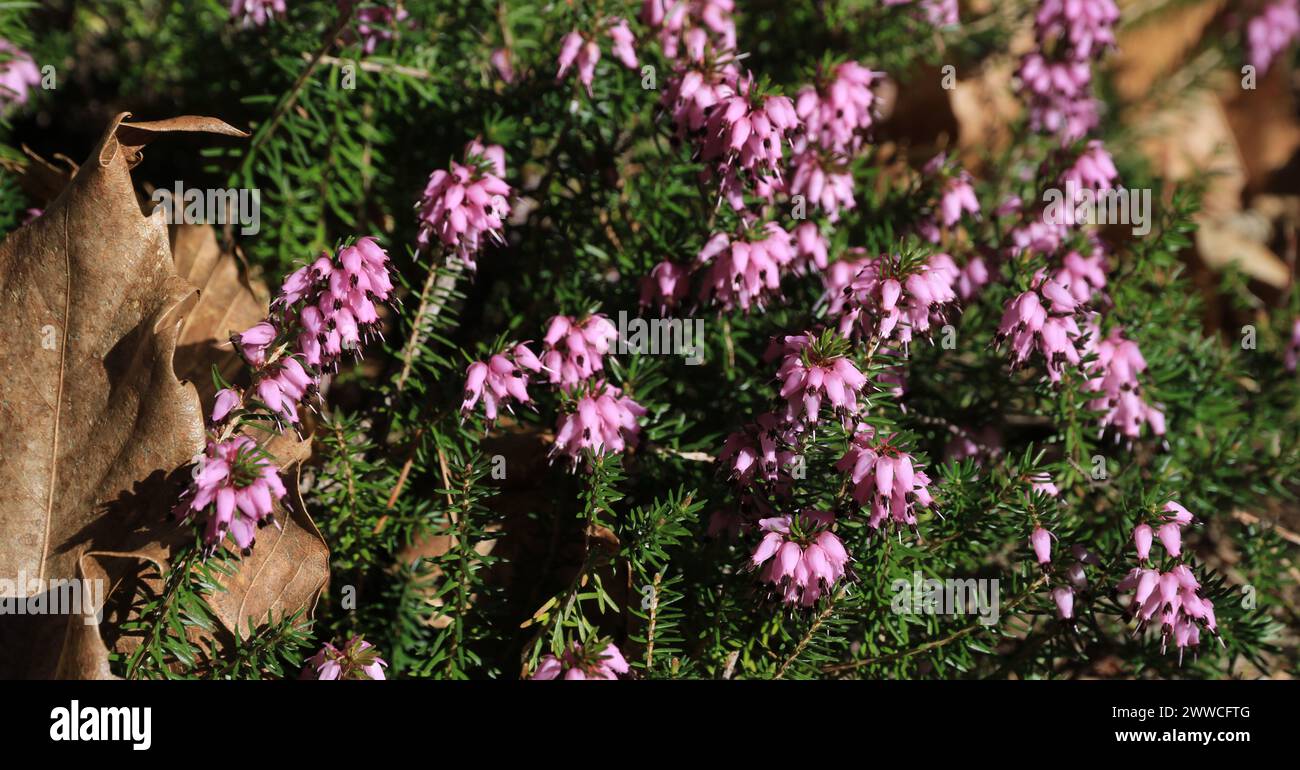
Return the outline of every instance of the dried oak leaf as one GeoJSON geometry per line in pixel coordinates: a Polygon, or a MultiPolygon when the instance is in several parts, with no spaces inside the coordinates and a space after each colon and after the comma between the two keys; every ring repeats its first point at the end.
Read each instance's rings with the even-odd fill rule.
{"type": "Polygon", "coordinates": [[[0,322],[13,333],[0,355],[0,575],[30,575],[39,579],[72,579],[79,554],[118,535],[138,511],[109,509],[111,504],[137,482],[185,463],[202,446],[203,422],[195,392],[178,381],[171,366],[179,321],[193,299],[193,289],[173,270],[162,215],[144,216],[136,200],[129,174],[145,144],[161,132],[187,131],[243,135],[218,120],[187,117],[153,123],[123,124],[126,113],[115,120],[71,182],[38,219],[12,233],[0,246],[0,322]]]}
{"type": "Polygon", "coordinates": [[[234,254],[222,249],[218,243],[214,229],[209,225],[177,224],[171,229],[171,245],[176,271],[199,291],[197,302],[186,316],[180,330],[174,368],[180,378],[194,383],[205,405],[209,404],[215,393],[211,373],[214,364],[226,381],[233,381],[243,364],[229,339],[231,334],[245,330],[263,319],[268,313],[267,289],[262,282],[249,280],[234,254]]]}
{"type": "MultiPolygon", "coordinates": [[[[124,123],[125,113],[114,120],[88,160],[41,216],[0,243],[0,319],[15,331],[14,339],[0,350],[0,575],[25,575],[34,579],[99,578],[110,597],[123,581],[144,571],[161,574],[174,547],[193,536],[166,516],[184,480],[184,465],[203,445],[203,414],[193,385],[179,381],[172,366],[182,319],[195,305],[194,290],[174,269],[162,215],[143,216],[129,177],[144,145],[162,132],[197,131],[244,137],[243,133],[215,119],[188,117],[149,123],[124,123]]],[[[249,618],[313,608],[328,575],[328,550],[292,487],[290,508],[277,516],[283,528],[263,531],[258,548],[209,602],[228,632],[249,618]]],[[[108,650],[99,625],[74,615],[34,625],[0,623],[0,676],[104,678],[108,675],[108,650]]],[[[310,452],[310,442],[283,440],[268,447],[292,463],[310,452]]]]}

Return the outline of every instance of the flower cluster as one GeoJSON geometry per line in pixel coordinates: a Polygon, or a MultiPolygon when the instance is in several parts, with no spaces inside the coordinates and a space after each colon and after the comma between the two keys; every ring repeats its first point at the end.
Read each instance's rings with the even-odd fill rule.
{"type": "Polygon", "coordinates": [[[395,7],[380,5],[367,6],[356,10],[357,23],[356,30],[365,55],[371,55],[379,44],[393,40],[401,27],[414,28],[415,24],[407,10],[399,4],[395,7]]]}
{"type": "Polygon", "coordinates": [[[929,489],[930,479],[919,467],[912,456],[891,443],[892,436],[877,440],[872,429],[867,428],[857,431],[847,452],[836,464],[836,470],[849,474],[853,485],[852,496],[859,505],[870,506],[869,526],[877,531],[888,522],[915,529],[917,524],[916,509],[929,507],[933,502],[929,489]]]}
{"type": "Polygon", "coordinates": [[[753,568],[760,569],[760,580],[773,585],[777,594],[787,604],[814,605],[824,592],[829,592],[846,573],[849,556],[839,538],[831,531],[835,515],[824,511],[808,510],[798,514],[761,519],[758,524],[764,534],[750,559],[753,568]]]}
{"type": "Polygon", "coordinates": [[[601,380],[597,380],[577,396],[571,411],[561,416],[551,455],[565,454],[575,465],[585,449],[597,454],[618,453],[636,445],[640,431],[638,419],[646,414],[646,409],[631,398],[624,395],[620,389],[601,380]]]}
{"type": "MultiPolygon", "coordinates": [[[[557,80],[562,80],[575,64],[579,80],[591,96],[596,66],[601,57],[600,47],[595,38],[585,37],[581,31],[574,29],[562,39],[558,62],[557,80]]],[[[625,19],[612,16],[604,19],[601,23],[612,43],[612,54],[628,68],[635,69],[638,65],[635,49],[635,39],[625,19]]]]}
{"type": "Polygon", "coordinates": [[[1102,56],[1115,42],[1113,28],[1119,17],[1119,11],[1113,0],[1041,0],[1035,18],[1035,33],[1037,47],[1023,58],[1017,74],[1028,99],[1030,123],[1034,130],[1058,136],[1064,144],[1076,141],[1097,125],[1098,118],[1097,102],[1092,95],[1092,61],[1102,56]]]}
{"type": "Polygon", "coordinates": [[[959,3],[955,0],[884,0],[884,6],[917,5],[924,19],[933,26],[938,27],[956,26],[959,22],[959,3]]]}
{"type": "MultiPolygon", "coordinates": [[[[253,391],[260,402],[291,425],[300,422],[296,404],[317,391],[320,372],[336,369],[344,350],[354,351],[380,329],[377,304],[389,301],[393,295],[387,254],[371,237],[363,237],[340,251],[335,259],[326,254],[288,276],[274,301],[272,317],[231,338],[247,363],[254,368],[253,391]]],[[[213,412],[213,421],[220,423],[232,410],[219,408],[213,412]]]]}
{"type": "Polygon", "coordinates": [[[209,439],[205,453],[196,460],[192,484],[183,494],[173,513],[182,520],[198,517],[204,520],[204,542],[214,550],[229,534],[245,555],[251,552],[258,528],[274,522],[273,505],[275,500],[284,497],[286,490],[279,478],[277,468],[254,440],[246,436],[237,436],[223,441],[209,439]]]}
{"type": "Polygon", "coordinates": [[[751,76],[738,77],[706,113],[700,145],[700,158],[719,182],[721,193],[736,211],[745,210],[744,193],[751,185],[760,196],[770,198],[775,189],[780,188],[783,171],[783,146],[788,140],[786,135],[800,125],[793,103],[788,97],[777,95],[757,96],[751,76]]]}
{"type": "MultiPolygon", "coordinates": [[[[1162,652],[1166,649],[1171,639],[1179,650],[1180,660],[1186,647],[1198,647],[1201,625],[1217,637],[1217,623],[1212,602],[1200,594],[1200,585],[1187,565],[1181,561],[1181,530],[1192,522],[1192,515],[1181,504],[1171,501],[1163,506],[1162,520],[1154,532],[1171,559],[1180,560],[1164,572],[1152,566],[1134,567],[1117,586],[1117,592],[1134,591],[1127,612],[1139,620],[1139,632],[1159,613],[1162,632],[1162,652]]],[[[1139,562],[1144,565],[1149,561],[1153,529],[1143,521],[1134,529],[1133,538],[1139,562]]]]}
{"type": "Polygon", "coordinates": [[[29,54],[0,37],[0,111],[12,104],[22,105],[26,103],[30,88],[40,83],[41,78],[39,70],[29,54]]]}
{"type": "Polygon", "coordinates": [[[469,413],[481,399],[483,403],[486,417],[489,422],[496,420],[501,407],[508,409],[511,401],[527,404],[533,403],[527,391],[529,380],[528,372],[538,373],[543,369],[540,360],[525,344],[519,343],[508,351],[493,355],[485,361],[475,361],[466,369],[466,380],[461,408],[462,415],[469,413]]]}
{"type": "Polygon", "coordinates": [[[388,664],[379,656],[377,648],[359,636],[354,636],[340,649],[327,642],[322,649],[308,659],[300,675],[301,680],[386,680],[384,669],[388,664]]]}
{"type": "Polygon", "coordinates": [[[484,146],[476,140],[467,144],[464,163],[451,162],[449,170],[435,170],[429,179],[418,207],[419,227],[417,242],[421,251],[428,248],[435,238],[471,269],[476,267],[476,256],[484,244],[485,237],[504,243],[503,224],[509,212],[508,199],[512,192],[510,187],[504,180],[506,173],[504,150],[499,145],[484,146]]]}
{"type": "Polygon", "coordinates": [[[1171,639],[1179,651],[1180,662],[1185,648],[1198,646],[1201,626],[1217,637],[1217,624],[1212,601],[1200,594],[1200,585],[1187,565],[1182,562],[1181,531],[1192,523],[1193,517],[1185,507],[1173,500],[1164,505],[1156,530],[1145,522],[1138,523],[1133,532],[1134,546],[1141,566],[1133,568],[1116,587],[1117,592],[1133,592],[1128,608],[1128,614],[1139,619],[1139,633],[1159,614],[1162,633],[1162,652],[1166,650],[1171,639]],[[1154,534],[1171,559],[1179,561],[1164,571],[1148,565],[1154,534]]]}
{"type": "Polygon", "coordinates": [[[335,258],[326,254],[288,276],[272,304],[271,316],[230,339],[252,369],[250,388],[222,387],[215,396],[211,419],[220,436],[209,439],[206,454],[197,460],[192,485],[183,493],[176,513],[184,518],[198,513],[208,516],[204,538],[209,547],[216,547],[229,533],[245,552],[254,542],[256,527],[272,522],[272,500],[286,494],[276,467],[251,438],[236,434],[244,417],[262,416],[296,426],[300,421],[298,404],[318,393],[323,372],[334,369],[344,349],[355,350],[379,325],[377,304],[391,300],[393,291],[386,252],[369,236],[343,248],[335,258]]]}
{"type": "Polygon", "coordinates": [[[1249,63],[1262,73],[1267,71],[1275,58],[1289,46],[1300,34],[1300,0],[1275,0],[1266,5],[1259,13],[1248,21],[1246,27],[1246,40],[1249,63]]]}
{"type": "Polygon", "coordinates": [[[1088,389],[1100,395],[1089,403],[1089,409],[1102,413],[1101,430],[1112,428],[1125,438],[1131,439],[1139,437],[1142,424],[1149,424],[1153,433],[1158,436],[1165,434],[1165,417],[1160,409],[1144,402],[1138,375],[1147,368],[1147,363],[1136,343],[1124,337],[1120,327],[1113,327],[1108,336],[1102,338],[1094,320],[1090,325],[1085,352],[1096,352],[1096,358],[1089,371],[1088,389]]]}
{"type": "Polygon", "coordinates": [[[596,642],[585,645],[573,643],[560,655],[548,654],[541,659],[537,668],[529,678],[533,680],[554,680],[558,679],[571,680],[613,680],[629,672],[629,665],[618,648],[612,642],[606,643],[596,642]]]}
{"type": "Polygon", "coordinates": [[[750,485],[756,478],[771,482],[788,482],[788,474],[783,475],[782,471],[789,468],[796,459],[796,454],[791,448],[796,440],[796,430],[790,423],[773,413],[765,413],[741,430],[729,434],[718,457],[719,462],[728,468],[729,475],[743,485],[750,485]]]}
{"type": "Polygon", "coordinates": [[[258,26],[263,26],[277,15],[282,15],[286,13],[286,5],[285,0],[233,0],[230,7],[230,14],[233,19],[240,20],[243,27],[258,26]]]}
{"type": "Polygon", "coordinates": [[[827,345],[827,340],[838,342],[839,338],[829,337],[819,341],[805,334],[785,336],[774,341],[768,357],[782,357],[777,377],[781,384],[780,396],[787,401],[786,421],[793,423],[804,421],[809,424],[817,424],[823,400],[830,404],[834,412],[846,420],[859,412],[859,395],[868,380],[847,355],[843,345],[827,345]]]}
{"type": "Polygon", "coordinates": [[[907,262],[897,255],[848,263],[849,269],[858,268],[850,280],[844,284],[845,270],[841,270],[827,276],[827,300],[830,313],[837,316],[840,333],[847,336],[856,332],[869,339],[889,340],[896,339],[906,347],[916,334],[928,336],[934,319],[941,319],[943,306],[957,299],[955,288],[960,273],[949,255],[937,254],[920,263],[907,262]]]}
{"type": "Polygon", "coordinates": [[[611,343],[618,339],[618,330],[608,318],[599,314],[593,314],[580,321],[570,316],[558,315],[550,319],[543,343],[544,347],[541,357],[541,366],[546,371],[551,383],[569,390],[604,371],[603,359],[609,352],[611,343]]]}
{"type": "Polygon", "coordinates": [[[739,309],[746,311],[755,306],[762,308],[768,299],[779,294],[783,273],[797,258],[797,244],[792,235],[774,221],[748,233],[748,238],[733,238],[725,233],[718,233],[711,237],[697,255],[697,262],[704,266],[704,277],[699,293],[701,301],[714,303],[725,310],[739,309]]]}
{"type": "Polygon", "coordinates": [[[698,62],[704,60],[704,53],[709,47],[732,52],[736,47],[736,28],[732,17],[735,7],[735,0],[644,0],[640,18],[649,28],[656,30],[665,57],[675,61],[685,52],[690,60],[698,62]]]}
{"type": "Polygon", "coordinates": [[[1033,288],[1020,294],[1008,302],[998,328],[997,339],[999,344],[1009,339],[1013,365],[1022,365],[1035,350],[1044,358],[1049,379],[1055,383],[1060,381],[1066,363],[1078,366],[1081,360],[1077,339],[1082,335],[1074,316],[1079,304],[1070,290],[1055,277],[1047,278],[1040,269],[1035,276],[1033,288]]]}

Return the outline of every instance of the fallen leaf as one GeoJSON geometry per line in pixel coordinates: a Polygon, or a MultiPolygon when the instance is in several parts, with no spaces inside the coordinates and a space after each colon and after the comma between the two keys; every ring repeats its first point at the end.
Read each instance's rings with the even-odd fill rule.
{"type": "Polygon", "coordinates": [[[235,256],[219,246],[214,229],[209,225],[178,224],[171,228],[171,248],[177,273],[191,283],[199,292],[197,302],[186,315],[180,330],[174,365],[177,376],[194,383],[204,404],[209,405],[215,393],[211,374],[214,364],[227,381],[233,381],[244,364],[228,339],[232,333],[241,332],[262,320],[268,313],[267,290],[264,284],[249,282],[235,256]]]}
{"type": "Polygon", "coordinates": [[[113,121],[88,160],[40,217],[11,234],[0,246],[0,323],[11,335],[0,356],[0,574],[33,576],[38,580],[73,578],[81,554],[119,536],[139,513],[113,504],[139,481],[177,468],[202,448],[203,424],[196,392],[179,381],[171,367],[179,323],[194,292],[173,270],[162,213],[145,217],[137,203],[130,175],[144,145],[161,133],[188,131],[242,136],[242,132],[214,119],[188,117],[150,123],[127,124],[125,113],[113,121]]]}

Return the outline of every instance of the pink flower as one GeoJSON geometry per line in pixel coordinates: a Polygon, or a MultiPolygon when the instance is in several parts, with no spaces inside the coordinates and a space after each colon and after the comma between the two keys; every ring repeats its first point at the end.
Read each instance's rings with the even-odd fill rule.
{"type": "Polygon", "coordinates": [[[796,453],[793,449],[796,443],[797,433],[794,427],[774,414],[765,413],[739,431],[731,433],[727,438],[718,456],[718,462],[729,469],[729,475],[742,485],[748,485],[756,479],[777,483],[779,488],[788,487],[790,481],[788,468],[796,461],[796,453]]]}
{"type": "Polygon", "coordinates": [[[557,384],[566,389],[570,389],[604,371],[603,359],[609,352],[611,343],[618,339],[618,330],[605,315],[593,314],[580,322],[571,316],[558,315],[551,318],[543,342],[543,350],[540,361],[552,384],[557,384]]]}
{"type": "Polygon", "coordinates": [[[1072,620],[1074,616],[1074,588],[1061,586],[1053,589],[1051,593],[1054,603],[1056,604],[1058,615],[1062,620],[1072,620]]]}
{"type": "Polygon", "coordinates": [[[527,390],[529,379],[528,372],[538,373],[542,371],[541,361],[521,342],[508,351],[491,356],[487,361],[475,361],[466,369],[466,381],[461,409],[462,414],[468,414],[481,399],[484,405],[485,416],[489,422],[495,421],[502,406],[508,409],[511,401],[527,404],[532,402],[527,390]]]}
{"type": "Polygon", "coordinates": [[[571,644],[560,656],[548,654],[541,659],[537,668],[529,678],[533,680],[615,680],[622,674],[627,674],[631,668],[617,647],[613,642],[602,644],[598,642],[590,645],[571,644]]]}
{"type": "Polygon", "coordinates": [[[1133,538],[1137,555],[1139,562],[1146,562],[1149,558],[1150,550],[1153,540],[1153,530],[1146,523],[1142,523],[1136,526],[1133,533],[1133,538]]]}
{"type": "Polygon", "coordinates": [[[796,246],[792,235],[774,222],[769,222],[761,228],[746,235],[753,240],[733,240],[724,233],[715,234],[698,253],[697,260],[706,266],[703,270],[704,279],[699,292],[700,300],[718,305],[727,311],[737,308],[747,311],[753,306],[762,307],[768,299],[779,294],[783,274],[798,258],[796,246]]]}
{"type": "Polygon", "coordinates": [[[846,573],[849,557],[840,539],[830,530],[834,522],[834,514],[809,509],[795,516],[787,515],[763,519],[758,523],[764,535],[751,557],[751,567],[760,568],[760,580],[773,585],[785,603],[812,606],[825,591],[830,591],[846,573]]]}
{"type": "Polygon", "coordinates": [[[901,257],[883,257],[852,264],[861,266],[849,282],[836,290],[843,277],[838,270],[827,277],[827,298],[830,313],[838,316],[840,333],[847,336],[857,330],[864,338],[886,340],[895,338],[906,347],[917,333],[928,337],[933,321],[942,319],[943,306],[956,300],[955,284],[959,272],[951,258],[945,254],[935,254],[924,264],[903,270],[901,257]]]}
{"type": "Polygon", "coordinates": [[[267,350],[278,334],[276,329],[270,322],[262,321],[243,332],[232,337],[232,341],[238,346],[245,360],[252,366],[260,366],[265,362],[267,350]]]}
{"type": "Polygon", "coordinates": [[[619,17],[611,17],[607,20],[610,25],[608,33],[612,41],[612,51],[615,57],[629,69],[637,69],[638,63],[634,47],[635,39],[626,20],[619,17]]]}
{"type": "Polygon", "coordinates": [[[175,511],[178,518],[187,519],[192,516],[206,517],[204,539],[209,548],[215,549],[229,534],[246,555],[251,551],[257,528],[273,522],[273,500],[284,497],[286,491],[278,475],[278,470],[263,450],[249,437],[240,435],[220,443],[210,439],[205,453],[196,464],[191,485],[182,496],[175,511]]]}
{"type": "Polygon", "coordinates": [[[783,357],[777,376],[781,383],[780,395],[788,402],[785,419],[791,422],[805,421],[809,424],[817,424],[822,403],[826,402],[834,412],[846,419],[859,412],[859,395],[868,380],[850,359],[841,354],[833,354],[826,349],[825,340],[815,340],[806,335],[791,335],[774,341],[773,353],[779,352],[783,357]]]}
{"type": "Polygon", "coordinates": [[[1270,3],[1246,24],[1246,38],[1249,62],[1262,74],[1267,71],[1278,54],[1285,50],[1300,33],[1300,3],[1295,0],[1277,0],[1270,3]]]}
{"type": "Polygon", "coordinates": [[[374,647],[359,636],[353,636],[341,650],[328,642],[316,654],[307,660],[299,678],[303,680],[385,680],[386,676],[383,670],[387,665],[374,647]]]}
{"type": "Polygon", "coordinates": [[[734,0],[643,0],[640,18],[646,26],[657,32],[665,57],[671,60],[679,59],[684,53],[691,61],[703,61],[705,49],[715,49],[719,53],[734,51],[736,47],[736,31],[732,16],[735,6],[734,0]]]}
{"type": "Polygon", "coordinates": [[[1053,382],[1060,382],[1065,363],[1079,365],[1081,358],[1077,345],[1080,331],[1073,315],[1079,305],[1069,290],[1055,279],[1044,280],[1040,270],[1035,277],[1034,288],[1021,294],[1009,301],[1004,310],[996,338],[999,344],[1009,341],[1014,366],[1022,364],[1037,350],[1044,358],[1049,379],[1053,382]]]}
{"type": "Polygon", "coordinates": [[[0,74],[0,111],[12,104],[26,104],[30,88],[42,82],[40,72],[29,54],[3,38],[0,38],[0,74]]]}
{"type": "Polygon", "coordinates": [[[485,237],[504,244],[503,226],[509,211],[508,200],[513,191],[505,181],[505,158],[503,148],[497,145],[485,146],[476,141],[467,144],[464,163],[451,162],[449,170],[436,170],[430,177],[418,207],[419,227],[417,242],[421,251],[426,250],[435,238],[470,268],[474,270],[476,257],[484,244],[485,237]]]}
{"type": "Polygon", "coordinates": [[[636,445],[640,431],[637,420],[646,414],[645,408],[623,394],[619,388],[599,380],[577,397],[571,412],[561,415],[551,455],[565,454],[576,464],[585,449],[600,455],[621,452],[636,445]]]}
{"type": "Polygon", "coordinates": [[[494,50],[490,56],[490,62],[500,78],[507,84],[513,83],[515,79],[515,72],[513,67],[511,54],[509,49],[505,48],[499,48],[494,50]]]}
{"type": "Polygon", "coordinates": [[[678,306],[689,293],[690,272],[688,268],[672,261],[665,260],[655,265],[649,276],[642,279],[640,304],[644,307],[654,307],[662,314],[678,306]]]}
{"type": "MultiPolygon", "coordinates": [[[[724,196],[736,211],[745,209],[744,192],[748,181],[770,192],[779,186],[784,164],[783,147],[787,140],[787,134],[800,125],[793,104],[787,96],[769,95],[759,99],[753,92],[752,77],[735,77],[724,87],[713,91],[714,102],[703,113],[703,135],[700,139],[700,160],[706,164],[712,176],[717,179],[724,196]]],[[[690,135],[691,128],[679,124],[678,130],[681,135],[690,135]]]]}
{"type": "Polygon", "coordinates": [[[853,193],[854,184],[847,161],[842,158],[824,154],[815,150],[806,150],[795,155],[791,161],[792,172],[787,191],[791,196],[800,195],[823,211],[831,223],[839,221],[840,210],[853,210],[856,206],[853,193]]]}
{"type": "Polygon", "coordinates": [[[877,97],[873,89],[883,81],[883,73],[875,72],[853,60],[836,65],[818,84],[804,86],[796,96],[795,111],[803,126],[803,136],[809,145],[830,153],[851,154],[861,147],[875,119],[877,97]]]}
{"type": "Polygon", "coordinates": [[[278,14],[283,15],[286,11],[285,0],[233,0],[230,7],[230,14],[233,19],[240,19],[244,27],[264,25],[278,14]]]}
{"type": "Polygon", "coordinates": [[[879,529],[887,522],[915,528],[917,523],[916,509],[930,506],[933,502],[929,489],[930,480],[909,454],[894,446],[890,441],[892,437],[876,440],[871,429],[857,431],[849,449],[835,466],[837,470],[850,474],[854,500],[864,506],[870,506],[869,527],[879,529]]]}
{"type": "Polygon", "coordinates": [[[1030,542],[1039,565],[1048,565],[1051,561],[1051,540],[1052,536],[1049,531],[1039,526],[1034,529],[1030,537],[1030,542]]]}
{"type": "Polygon", "coordinates": [[[1113,328],[1108,336],[1094,343],[1100,337],[1097,323],[1094,317],[1088,321],[1088,341],[1084,348],[1085,353],[1096,352],[1096,360],[1091,364],[1087,389],[1099,395],[1087,404],[1091,410],[1102,413],[1100,423],[1101,429],[1114,428],[1123,436],[1130,439],[1139,437],[1143,423],[1149,424],[1154,435],[1163,435],[1165,431],[1164,414],[1160,409],[1147,403],[1143,398],[1138,375],[1147,368],[1147,363],[1135,342],[1125,338],[1120,327],[1113,328]]]}
{"type": "Polygon", "coordinates": [[[220,424],[231,411],[242,404],[242,396],[238,391],[226,388],[218,391],[215,396],[211,419],[214,424],[220,424]]]}
{"type": "Polygon", "coordinates": [[[357,33],[363,45],[363,50],[366,55],[372,54],[379,43],[393,40],[401,26],[414,30],[415,24],[413,20],[408,21],[409,17],[408,11],[399,5],[395,8],[379,5],[362,7],[356,11],[357,23],[357,33]]]}
{"type": "Polygon", "coordinates": [[[884,0],[884,6],[894,6],[914,4],[918,6],[923,16],[930,25],[937,27],[954,26],[959,23],[959,5],[957,0],[884,0]]]}

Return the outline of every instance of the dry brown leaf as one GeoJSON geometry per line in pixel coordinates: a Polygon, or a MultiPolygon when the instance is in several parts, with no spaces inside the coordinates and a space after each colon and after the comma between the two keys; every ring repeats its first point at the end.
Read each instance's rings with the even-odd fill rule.
{"type": "MultiPolygon", "coordinates": [[[[1187,56],[1199,43],[1212,23],[1227,4],[1227,0],[1201,0],[1197,2],[1171,3],[1135,24],[1121,28],[1118,37],[1118,48],[1110,63],[1114,76],[1115,88],[1121,100],[1127,103],[1143,101],[1160,79],[1169,75],[1186,60],[1187,56]]],[[[1122,13],[1131,13],[1136,5],[1147,4],[1146,0],[1131,0],[1121,3],[1122,13]]]]}
{"type": "Polygon", "coordinates": [[[143,146],[161,132],[196,131],[241,136],[239,130],[205,117],[127,125],[122,114],[113,123],[67,187],[36,220],[12,233],[0,246],[0,321],[12,337],[0,350],[0,534],[0,574],[34,576],[38,579],[72,579],[80,555],[131,528],[140,511],[115,504],[137,484],[175,469],[201,448],[203,434],[197,394],[177,379],[171,366],[179,322],[194,291],[173,271],[162,214],[142,215],[129,174],[143,146]]]}
{"type": "Polygon", "coordinates": [[[171,229],[171,246],[177,273],[190,282],[199,292],[198,301],[186,316],[181,328],[174,367],[178,376],[195,384],[205,405],[209,404],[215,392],[211,372],[214,364],[227,381],[233,381],[243,363],[229,340],[230,334],[242,331],[262,320],[268,313],[267,292],[265,284],[249,282],[234,255],[220,248],[215,231],[210,225],[179,224],[171,229]]]}
{"type": "MultiPolygon", "coordinates": [[[[0,351],[0,572],[34,578],[102,580],[109,594],[131,595],[130,582],[148,572],[155,585],[176,547],[190,540],[192,531],[166,516],[185,479],[183,466],[203,444],[203,419],[195,389],[178,380],[172,365],[182,318],[195,307],[194,290],[174,269],[162,215],[143,216],[129,176],[144,144],[161,132],[198,131],[244,136],[222,122],[200,117],[131,125],[116,119],[87,161],[41,217],[0,243],[0,318],[13,330],[34,329],[0,351]]],[[[295,478],[286,480],[291,495],[276,513],[282,528],[263,530],[254,551],[226,582],[228,590],[209,599],[225,629],[314,606],[328,578],[328,548],[300,502],[295,478]]],[[[111,676],[103,631],[123,618],[105,618],[102,626],[77,617],[42,616],[29,623],[0,623],[0,676],[103,678],[111,676]]],[[[259,437],[284,468],[310,455],[310,441],[291,436],[259,437]]],[[[116,636],[112,641],[117,652],[128,651],[135,640],[116,636]]]]}

